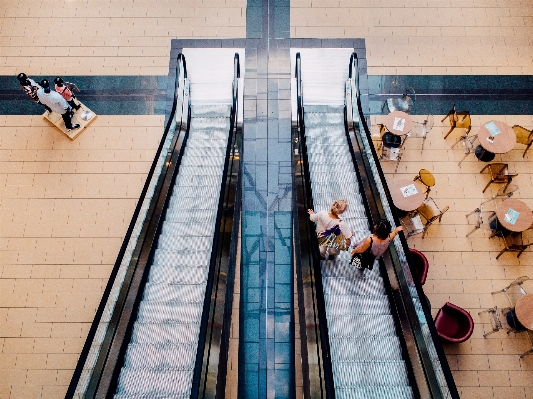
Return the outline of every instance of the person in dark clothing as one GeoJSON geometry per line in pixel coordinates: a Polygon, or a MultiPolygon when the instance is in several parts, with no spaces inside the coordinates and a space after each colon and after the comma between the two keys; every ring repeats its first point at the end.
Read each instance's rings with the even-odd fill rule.
{"type": "Polygon", "coordinates": [[[52,110],[46,105],[41,102],[40,101],[37,94],[38,89],[42,87],[32,79],[28,77],[25,73],[21,73],[17,75],[17,78],[22,87],[23,91],[35,102],[41,105],[43,105],[48,112],[52,112],[52,110]]]}

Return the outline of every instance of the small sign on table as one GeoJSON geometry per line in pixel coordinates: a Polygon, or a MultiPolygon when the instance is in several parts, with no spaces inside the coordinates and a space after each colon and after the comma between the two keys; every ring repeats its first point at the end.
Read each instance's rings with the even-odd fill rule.
{"type": "Polygon", "coordinates": [[[394,130],[403,131],[404,129],[405,123],[405,119],[403,118],[395,117],[394,119],[393,128],[394,130]]]}
{"type": "Polygon", "coordinates": [[[516,222],[520,214],[521,213],[511,208],[509,208],[509,209],[505,215],[504,216],[505,221],[511,224],[511,225],[515,225],[516,222]]]}
{"type": "Polygon", "coordinates": [[[418,192],[414,184],[410,184],[410,185],[403,187],[399,188],[402,193],[404,197],[408,197],[417,194],[418,192]]]}

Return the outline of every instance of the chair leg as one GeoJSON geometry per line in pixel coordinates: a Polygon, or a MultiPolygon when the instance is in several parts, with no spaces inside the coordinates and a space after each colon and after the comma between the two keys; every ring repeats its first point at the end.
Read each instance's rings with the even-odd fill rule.
{"type": "Polygon", "coordinates": [[[527,145],[525,151],[524,149],[523,158],[524,158],[531,145],[533,144],[533,141],[531,142],[527,145]]]}
{"type": "Polygon", "coordinates": [[[490,164],[488,164],[478,173],[483,173],[486,169],[490,167],[490,164]]]}
{"type": "Polygon", "coordinates": [[[497,255],[496,259],[500,259],[499,258],[503,253],[507,251],[507,247],[505,247],[505,248],[501,250],[499,254],[497,255]]]}
{"type": "Polygon", "coordinates": [[[493,182],[492,178],[487,184],[483,190],[482,193],[484,193],[489,186],[493,183],[493,182]]]}
{"type": "Polygon", "coordinates": [[[465,216],[467,217],[473,214],[473,213],[480,212],[481,212],[481,209],[479,208],[477,208],[465,216]]]}
{"type": "Polygon", "coordinates": [[[446,139],[449,135],[455,128],[455,126],[452,126],[449,131],[448,131],[444,137],[446,139]]]}
{"type": "Polygon", "coordinates": [[[467,153],[466,153],[464,157],[459,161],[458,166],[460,166],[463,161],[467,158],[470,153],[471,152],[467,153]]]}
{"type": "Polygon", "coordinates": [[[533,353],[533,348],[520,355],[520,358],[522,358],[527,355],[529,355],[533,353]]]}
{"type": "Polygon", "coordinates": [[[470,231],[470,232],[466,234],[466,238],[467,237],[474,232],[480,228],[478,227],[474,227],[474,229],[470,231]]]}
{"type": "Polygon", "coordinates": [[[452,146],[451,148],[453,149],[458,143],[465,139],[465,136],[461,136],[452,146]]]}

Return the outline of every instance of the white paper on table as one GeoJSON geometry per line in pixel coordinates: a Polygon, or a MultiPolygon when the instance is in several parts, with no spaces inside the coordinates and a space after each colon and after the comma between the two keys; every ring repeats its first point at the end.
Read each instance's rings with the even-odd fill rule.
{"type": "Polygon", "coordinates": [[[408,197],[417,194],[418,192],[414,184],[410,184],[410,185],[403,187],[400,188],[401,191],[404,197],[408,197]]]}
{"type": "Polygon", "coordinates": [[[393,125],[393,129],[395,130],[402,131],[404,130],[405,120],[406,119],[402,118],[395,117],[393,125]]]}

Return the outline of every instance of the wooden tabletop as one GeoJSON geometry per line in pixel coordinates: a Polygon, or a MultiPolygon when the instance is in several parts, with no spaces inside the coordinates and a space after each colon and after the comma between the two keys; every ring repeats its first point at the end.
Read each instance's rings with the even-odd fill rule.
{"type": "Polygon", "coordinates": [[[515,232],[521,232],[527,229],[532,225],[533,221],[533,214],[530,208],[524,202],[514,198],[510,198],[502,202],[499,206],[496,213],[498,220],[505,229],[515,232]],[[512,224],[505,220],[505,216],[509,210],[511,209],[520,213],[515,223],[512,224]]]}
{"type": "Polygon", "coordinates": [[[385,116],[384,123],[388,130],[392,133],[399,136],[405,135],[410,132],[413,126],[413,122],[409,114],[401,111],[394,111],[385,116]],[[401,124],[403,119],[403,129],[394,129],[395,121],[401,124]]]}
{"type": "Polygon", "coordinates": [[[516,143],[516,134],[512,128],[504,122],[498,121],[489,121],[483,124],[482,124],[478,132],[478,138],[481,145],[486,150],[495,154],[501,154],[506,153],[513,149],[516,143]],[[492,123],[501,131],[493,137],[487,128],[487,124],[490,127],[492,123]],[[488,138],[493,139],[493,142],[489,141],[488,138]]]}
{"type": "Polygon", "coordinates": [[[389,189],[395,206],[400,209],[406,211],[411,211],[417,209],[421,205],[425,198],[425,193],[426,187],[420,182],[407,179],[401,179],[390,184],[389,189]],[[401,189],[413,185],[416,190],[416,193],[405,197],[401,189]]]}
{"type": "Polygon", "coordinates": [[[527,294],[519,299],[516,304],[515,309],[516,316],[519,322],[525,327],[530,330],[533,330],[533,294],[527,294]]]}

